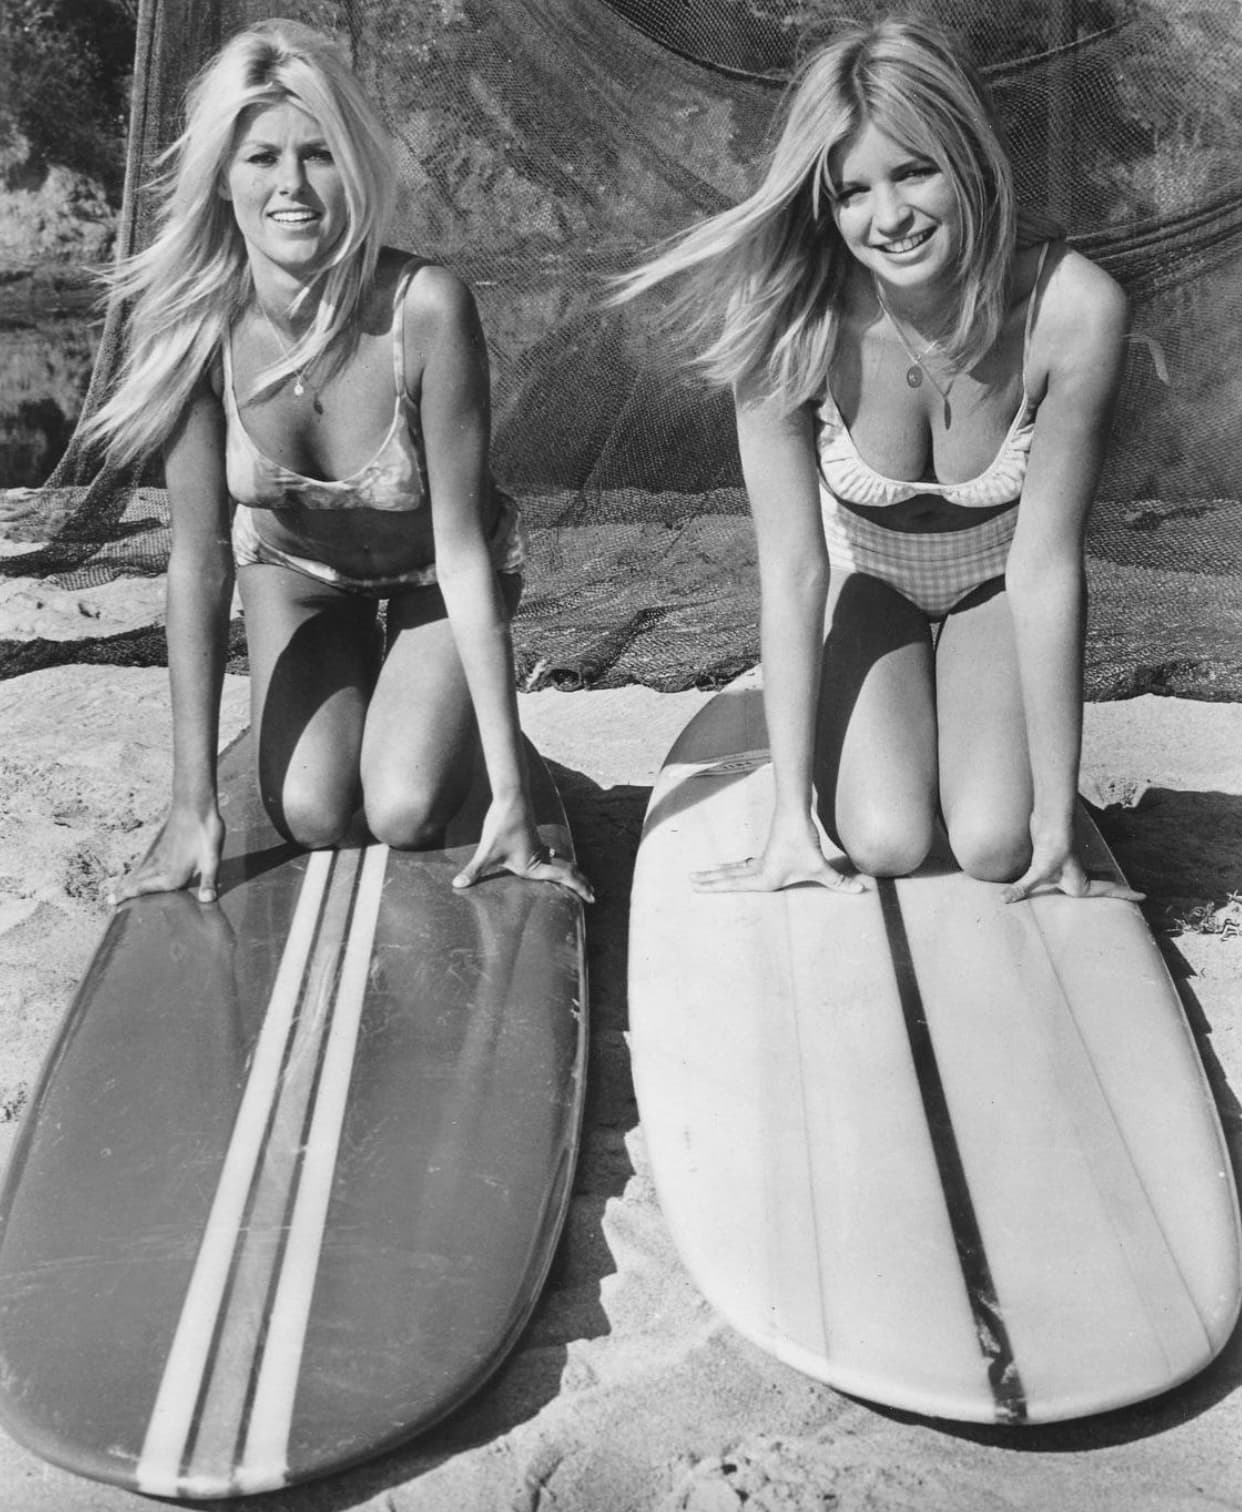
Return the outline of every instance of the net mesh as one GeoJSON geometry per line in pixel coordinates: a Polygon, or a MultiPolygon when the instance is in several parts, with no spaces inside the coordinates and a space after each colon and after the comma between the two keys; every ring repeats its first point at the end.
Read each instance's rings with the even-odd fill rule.
{"type": "MultiPolygon", "coordinates": [[[[691,384],[647,331],[641,308],[602,309],[605,276],[633,265],[655,241],[736,200],[752,185],[787,74],[808,45],[887,7],[795,0],[284,0],[278,10],[338,36],[380,107],[398,145],[401,185],[396,242],[454,265],[476,289],[493,357],[495,471],[522,503],[535,550],[515,634],[522,684],[712,686],[758,660],[756,563],[728,400],[691,384]]],[[[989,77],[1007,128],[1022,199],[1062,221],[1075,244],[1120,278],[1132,300],[1134,332],[1113,445],[1089,532],[1088,695],[1099,699],[1155,690],[1207,698],[1242,698],[1242,516],[1237,417],[1242,408],[1242,70],[1237,69],[1242,13],[1234,0],[930,0],[920,10],[961,32],[989,77]]],[[[69,588],[164,569],[168,510],[157,476],[97,474],[89,457],[72,445],[29,522],[41,549],[0,561],[0,571],[42,574],[69,588]]],[[[155,154],[176,135],[187,78],[228,34],[272,11],[240,0],[143,0],[121,244],[141,246],[151,213],[142,193],[155,154]]],[[[159,662],[163,632],[156,626],[92,645],[0,644],[0,675],[63,658],[159,662]]],[[[115,372],[122,321],[108,316],[87,409],[115,372]]]]}

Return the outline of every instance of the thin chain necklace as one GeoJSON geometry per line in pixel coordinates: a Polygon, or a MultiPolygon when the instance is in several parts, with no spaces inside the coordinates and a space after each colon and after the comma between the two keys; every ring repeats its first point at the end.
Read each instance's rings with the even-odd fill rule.
{"type": "MultiPolygon", "coordinates": [[[[286,342],[262,302],[256,299],[256,303],[284,356],[288,357],[293,349],[286,342]]],[[[294,395],[301,398],[308,384],[307,373],[311,364],[307,363],[304,367],[294,369],[295,382],[294,387],[294,395]]],[[[322,414],[323,410],[318,391],[312,387],[312,403],[316,414],[322,414]]]]}
{"type": "Polygon", "coordinates": [[[888,307],[876,281],[874,285],[874,292],[879,308],[888,321],[911,362],[905,373],[906,384],[913,389],[919,388],[926,379],[940,396],[944,405],[945,423],[949,425],[951,418],[949,395],[956,377],[956,371],[951,372],[947,386],[942,386],[925,363],[923,359],[933,352],[943,355],[940,344],[933,339],[916,352],[907,340],[901,327],[888,307]]]}

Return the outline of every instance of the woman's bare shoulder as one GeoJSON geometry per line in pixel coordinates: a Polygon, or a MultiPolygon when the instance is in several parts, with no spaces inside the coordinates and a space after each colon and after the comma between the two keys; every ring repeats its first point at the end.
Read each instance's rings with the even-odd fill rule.
{"type": "Polygon", "coordinates": [[[1040,320],[1045,336],[1051,336],[1071,352],[1101,341],[1119,340],[1124,336],[1128,317],[1128,301],[1119,283],[1102,267],[1063,242],[1056,247],[1056,258],[1049,270],[1040,303],[1040,320]]]}
{"type": "Polygon", "coordinates": [[[1128,323],[1128,301],[1120,285],[1096,263],[1061,242],[1055,249],[1055,260],[1050,258],[1038,299],[1033,322],[1028,372],[1031,391],[1037,394],[1059,393],[1072,405],[1082,405],[1084,414],[1091,410],[1095,399],[1114,390],[1120,376],[1128,323]]]}
{"type": "Polygon", "coordinates": [[[393,296],[400,294],[399,316],[403,333],[406,386],[412,398],[420,395],[423,376],[432,362],[448,363],[450,367],[473,375],[471,382],[485,382],[488,365],[486,342],[479,314],[470,286],[455,272],[443,264],[406,254],[393,280],[393,296]]]}
{"type": "Polygon", "coordinates": [[[407,329],[411,324],[427,332],[471,324],[474,317],[475,303],[470,287],[455,271],[433,259],[389,248],[384,251],[379,270],[381,285],[386,285],[393,297],[405,282],[402,296],[407,329]]]}

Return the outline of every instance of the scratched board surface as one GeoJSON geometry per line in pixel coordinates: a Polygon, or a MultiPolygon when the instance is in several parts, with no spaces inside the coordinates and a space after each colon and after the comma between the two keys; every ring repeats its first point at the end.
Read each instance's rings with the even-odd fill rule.
{"type": "MultiPolygon", "coordinates": [[[[631,919],[630,1010],[636,1091],[658,1194],[685,1264],[705,1295],[740,1332],[808,1374],[865,1398],[935,1417],[1010,1424],[1048,1422],[1120,1406],[1169,1389],[1207,1364],[1228,1339],[1239,1309],[1239,1224],[1236,1194],[1218,1117],[1180,1001],[1138,907],[1118,900],[1073,901],[1055,894],[1005,906],[999,886],[973,881],[945,861],[856,897],[807,886],[774,895],[693,893],[689,872],[761,850],[773,798],[760,691],[750,686],[718,695],[681,734],[654,787],[636,867],[631,919]]],[[[1116,871],[1112,858],[1084,813],[1080,838],[1092,869],[1116,871]]]]}
{"type": "MultiPolygon", "coordinates": [[[[272,1489],[365,1458],[433,1423],[475,1391],[506,1355],[536,1303],[566,1211],[583,1107],[586,1030],[582,907],[566,890],[497,877],[458,894],[449,885],[476,835],[487,792],[480,781],[440,851],[411,855],[374,844],[309,855],[279,841],[254,800],[245,744],[223,763],[229,839],[216,908],[179,893],[132,902],[119,909],[55,1041],[14,1152],[0,1202],[0,1417],[15,1436],[56,1464],[158,1496],[211,1497],[272,1489]]],[[[559,799],[541,760],[530,750],[542,836],[566,854],[572,845],[559,799]]]]}

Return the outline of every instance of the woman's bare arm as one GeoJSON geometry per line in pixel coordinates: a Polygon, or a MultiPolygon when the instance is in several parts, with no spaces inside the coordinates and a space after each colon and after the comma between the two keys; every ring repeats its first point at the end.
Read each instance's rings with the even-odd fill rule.
{"type": "Polygon", "coordinates": [[[412,280],[407,297],[408,326],[422,358],[420,406],[432,503],[438,579],[472,698],[493,799],[478,851],[457,879],[460,886],[473,882],[490,865],[502,865],[518,874],[561,883],[590,901],[590,884],[567,858],[545,856],[533,817],[521,741],[510,631],[484,526],[491,492],[489,375],[486,346],[472,294],[455,275],[440,267],[427,267],[412,280]]]}
{"type": "Polygon", "coordinates": [[[173,780],[170,813],[146,858],[114,889],[113,902],[142,893],[180,889],[197,876],[201,901],[214,900],[223,832],[217,801],[216,770],[220,707],[234,571],[230,537],[231,508],[224,471],[224,419],[220,402],[204,376],[165,449],[165,471],[172,525],[172,545],[168,567],[166,622],[173,730],[173,780]]]}
{"type": "Polygon", "coordinates": [[[806,406],[789,414],[759,395],[739,391],[736,402],[739,448],[757,537],[761,596],[761,643],[765,707],[776,799],[764,856],[726,863],[694,877],[698,888],[715,891],[771,890],[807,880],[854,892],[861,885],[838,874],[825,859],[811,814],[814,746],[828,582],[828,562],[820,516],[812,421],[806,406]]]}
{"type": "Polygon", "coordinates": [[[1103,271],[1071,251],[1056,268],[1043,297],[1033,364],[1045,353],[1046,378],[1006,578],[1014,623],[1033,781],[1032,860],[1029,869],[1005,894],[1013,902],[1041,884],[1054,883],[1075,894],[1087,892],[1087,881],[1073,852],[1073,822],[1081,747],[1086,596],[1084,541],[1088,515],[1101,471],[1121,375],[1128,306],[1121,290],[1103,271]]]}

